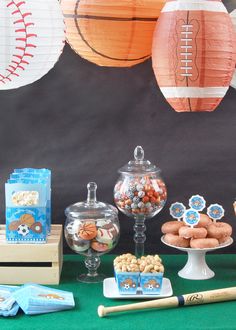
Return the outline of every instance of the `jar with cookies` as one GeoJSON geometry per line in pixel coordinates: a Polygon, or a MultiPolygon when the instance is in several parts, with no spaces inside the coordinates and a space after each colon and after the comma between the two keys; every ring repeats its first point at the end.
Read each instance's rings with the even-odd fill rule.
{"type": "Polygon", "coordinates": [[[76,203],[66,208],[65,212],[66,220],[64,231],[67,243],[74,252],[79,254],[85,256],[85,265],[89,273],[80,275],[76,278],[81,282],[88,283],[95,283],[103,281],[105,276],[96,272],[100,265],[100,256],[111,251],[117,244],[119,239],[120,231],[118,216],[118,210],[113,206],[109,204],[97,201],[96,195],[97,185],[93,181],[87,184],[87,200],[85,201],[76,203]]]}
{"type": "Polygon", "coordinates": [[[167,191],[166,186],[160,174],[161,170],[157,166],[152,164],[149,160],[144,160],[144,151],[141,146],[137,146],[134,151],[134,160],[129,161],[128,163],[119,170],[120,176],[114,188],[114,200],[119,210],[127,216],[135,220],[134,229],[135,255],[138,257],[144,255],[144,245],[146,238],[145,232],[146,228],[144,220],[155,217],[163,208],[167,199],[167,191]]]}

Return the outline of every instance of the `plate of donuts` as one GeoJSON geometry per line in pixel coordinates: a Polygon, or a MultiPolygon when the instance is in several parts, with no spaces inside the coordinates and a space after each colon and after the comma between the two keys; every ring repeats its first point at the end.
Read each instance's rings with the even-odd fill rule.
{"type": "MultiPolygon", "coordinates": [[[[215,242],[213,241],[207,241],[207,243],[208,247],[186,247],[177,246],[169,243],[165,240],[166,235],[164,235],[161,237],[161,241],[166,245],[170,247],[175,248],[181,251],[187,252],[192,251],[207,252],[214,251],[218,249],[224,248],[230,246],[233,242],[233,241],[232,237],[227,237],[227,241],[224,242],[215,246],[215,242]]],[[[198,242],[201,244],[203,242],[199,240],[198,242]]],[[[204,241],[203,244],[205,244],[204,241]]]]}
{"type": "Polygon", "coordinates": [[[210,219],[208,215],[204,214],[199,214],[199,220],[196,226],[192,227],[187,225],[184,221],[176,221],[174,220],[165,222],[162,226],[161,230],[164,235],[162,241],[164,243],[167,245],[180,249],[180,248],[184,251],[188,251],[189,249],[200,250],[213,250],[225,247],[232,244],[233,241],[231,237],[232,233],[232,226],[226,222],[220,221],[214,221],[210,219]]]}
{"type": "Polygon", "coordinates": [[[161,241],[166,245],[188,253],[188,260],[184,268],[178,272],[179,276],[188,279],[197,280],[208,279],[214,277],[214,272],[206,265],[205,254],[208,252],[227,247],[233,243],[232,234],[232,226],[228,223],[220,220],[224,217],[225,211],[223,207],[216,203],[208,206],[206,214],[200,213],[206,208],[206,202],[203,196],[197,195],[193,195],[189,200],[188,210],[183,203],[177,202],[170,205],[170,214],[175,220],[165,222],[161,228],[163,234],[161,241]]]}

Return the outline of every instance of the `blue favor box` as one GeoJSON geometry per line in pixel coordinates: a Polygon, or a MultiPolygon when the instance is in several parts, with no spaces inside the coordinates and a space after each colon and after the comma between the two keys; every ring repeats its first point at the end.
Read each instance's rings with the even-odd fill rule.
{"type": "Polygon", "coordinates": [[[142,292],[144,294],[152,295],[157,295],[161,293],[162,284],[163,278],[163,273],[151,273],[129,272],[115,272],[115,277],[119,292],[119,293],[123,295],[128,294],[132,295],[138,293],[142,292]]]}
{"type": "Polygon", "coordinates": [[[17,169],[10,176],[10,178],[5,185],[6,217],[6,239],[8,243],[45,243],[51,226],[51,171],[44,169],[17,169]]]}
{"type": "Polygon", "coordinates": [[[152,294],[157,295],[155,294],[160,294],[162,285],[163,277],[163,273],[140,273],[140,284],[143,294],[152,294]]]}
{"type": "Polygon", "coordinates": [[[139,272],[119,272],[115,274],[116,279],[119,291],[122,294],[136,294],[137,291],[139,286],[139,272]]]}
{"type": "Polygon", "coordinates": [[[46,185],[47,197],[47,207],[46,211],[47,223],[47,230],[50,235],[51,227],[51,170],[43,168],[41,169],[25,168],[21,168],[23,169],[16,169],[15,168],[14,173],[11,174],[10,178],[13,179],[17,179],[26,182],[28,179],[28,183],[36,183],[38,182],[46,185]]]}

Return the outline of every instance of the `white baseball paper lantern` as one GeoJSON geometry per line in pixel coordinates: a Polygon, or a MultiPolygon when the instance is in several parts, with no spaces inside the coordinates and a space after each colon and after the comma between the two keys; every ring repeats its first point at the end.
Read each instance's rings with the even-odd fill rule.
{"type": "Polygon", "coordinates": [[[17,88],[35,82],[43,76],[54,66],[62,52],[65,42],[65,30],[62,12],[58,0],[0,0],[0,90],[17,88]]]}
{"type": "MultiPolygon", "coordinates": [[[[235,33],[235,43],[236,41],[236,9],[230,13],[231,19],[234,27],[235,33]]],[[[236,89],[236,71],[235,69],[234,73],[231,83],[231,87],[232,87],[236,89]]]]}

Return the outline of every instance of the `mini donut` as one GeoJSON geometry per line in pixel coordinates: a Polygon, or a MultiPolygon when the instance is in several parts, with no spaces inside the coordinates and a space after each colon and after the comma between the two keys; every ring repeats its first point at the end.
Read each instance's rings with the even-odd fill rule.
{"type": "Polygon", "coordinates": [[[199,238],[197,239],[191,239],[190,243],[190,247],[193,248],[199,249],[210,248],[214,248],[220,245],[217,239],[213,238],[199,238]]]}
{"type": "Polygon", "coordinates": [[[228,223],[220,222],[216,222],[214,223],[213,223],[207,227],[208,237],[210,238],[214,238],[219,239],[226,236],[231,236],[232,232],[232,228],[228,223]]]}
{"type": "Polygon", "coordinates": [[[222,237],[218,239],[219,243],[219,244],[223,244],[229,241],[230,237],[231,236],[224,236],[226,237],[222,237]]]}
{"type": "Polygon", "coordinates": [[[190,246],[190,239],[187,239],[171,233],[168,233],[164,235],[164,241],[169,244],[172,245],[179,247],[183,247],[186,248],[190,246]]]}
{"type": "Polygon", "coordinates": [[[184,226],[179,229],[179,235],[180,237],[189,238],[205,238],[207,236],[207,232],[206,228],[192,228],[188,226],[184,226]]]}
{"type": "Polygon", "coordinates": [[[99,241],[93,240],[91,244],[92,249],[98,252],[105,252],[109,250],[109,248],[108,244],[97,242],[99,241]]]}
{"type": "Polygon", "coordinates": [[[209,225],[212,224],[212,220],[205,214],[200,214],[200,219],[199,223],[194,227],[196,228],[206,227],[205,228],[209,225]]]}
{"type": "Polygon", "coordinates": [[[174,234],[178,234],[179,230],[183,225],[184,227],[184,223],[181,221],[169,221],[167,222],[166,222],[162,225],[161,230],[163,234],[171,233],[174,234]]]}

